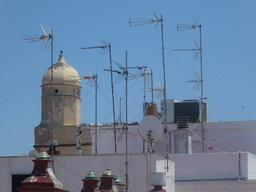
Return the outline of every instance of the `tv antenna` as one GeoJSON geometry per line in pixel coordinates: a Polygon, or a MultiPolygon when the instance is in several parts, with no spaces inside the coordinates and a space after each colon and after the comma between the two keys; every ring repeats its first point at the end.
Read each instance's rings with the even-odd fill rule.
{"type": "Polygon", "coordinates": [[[199,28],[199,37],[200,41],[199,46],[196,41],[194,41],[197,47],[197,49],[188,49],[172,50],[175,51],[189,51],[193,50],[194,51],[198,51],[194,56],[195,59],[198,54],[199,51],[200,55],[200,72],[201,72],[200,76],[199,80],[200,79],[201,98],[200,98],[202,103],[204,99],[203,92],[203,72],[202,55],[202,49],[203,51],[202,44],[202,25],[198,24],[197,20],[193,17],[195,24],[177,24],[177,30],[179,31],[193,29],[199,28]]]}
{"type": "Polygon", "coordinates": [[[143,25],[149,24],[156,23],[155,28],[157,27],[158,23],[163,21],[162,16],[160,20],[157,15],[154,13],[152,14],[156,17],[152,19],[153,18],[131,18],[129,19],[129,23],[130,27],[138,26],[143,25]]]}
{"type": "MultiPolygon", "coordinates": [[[[202,139],[204,142],[204,135],[203,112],[203,103],[205,98],[206,100],[206,97],[204,97],[203,86],[203,65],[202,58],[203,60],[202,52],[203,48],[202,47],[202,25],[198,23],[196,19],[193,17],[195,24],[177,24],[177,30],[179,31],[193,29],[199,28],[199,39],[200,41],[199,46],[197,45],[199,47],[198,50],[200,54],[200,78],[198,78],[200,83],[201,97],[200,96],[201,105],[201,109],[200,116],[199,116],[201,120],[202,124],[202,139]]],[[[204,143],[203,141],[202,148],[204,152],[204,143]]]]}
{"type": "MultiPolygon", "coordinates": [[[[126,181],[126,191],[128,191],[128,155],[128,119],[128,81],[131,76],[133,80],[134,79],[135,79],[133,75],[132,76],[128,75],[130,74],[128,70],[129,69],[137,69],[141,70],[146,68],[146,66],[142,66],[128,67],[128,56],[127,50],[125,55],[126,57],[126,67],[123,67],[120,63],[116,62],[114,62],[119,68],[121,70],[105,69],[104,70],[104,71],[108,71],[117,73],[118,75],[119,73],[118,82],[123,80],[123,77],[125,77],[125,89],[126,107],[126,126],[125,130],[126,150],[126,163],[125,161],[126,167],[126,175],[125,173],[126,181]]],[[[142,73],[141,72],[141,76],[137,76],[140,77],[142,77],[142,73]]]]}
{"type": "Polygon", "coordinates": [[[135,73],[130,73],[130,79],[128,80],[138,79],[136,78],[144,77],[143,82],[144,84],[148,84],[151,78],[151,71],[148,71],[150,70],[146,67],[148,66],[144,66],[140,67],[135,67],[139,69],[139,71],[135,73]],[[142,70],[143,68],[143,72],[142,70]]]}
{"type": "Polygon", "coordinates": [[[157,91],[157,92],[154,97],[157,98],[161,98],[163,96],[163,92],[164,88],[162,84],[159,82],[155,82],[155,83],[158,87],[159,88],[147,87],[140,89],[145,92],[148,92],[157,91]]]}
{"type": "MultiPolygon", "coordinates": [[[[122,71],[118,70],[108,69],[104,69],[104,71],[114,72],[118,74],[114,80],[113,83],[119,84],[123,82],[125,78],[126,73],[128,73],[125,68],[119,67],[122,71]]],[[[114,61],[114,63],[118,66],[122,65],[114,61]]]]}
{"type": "Polygon", "coordinates": [[[192,49],[194,48],[190,49],[175,49],[170,51],[196,51],[196,52],[193,57],[195,58],[193,59],[196,59],[198,55],[198,53],[201,51],[202,47],[201,49],[196,41],[194,41],[195,44],[197,48],[192,49]]]}
{"type": "MultiPolygon", "coordinates": [[[[38,41],[42,41],[41,47],[45,49],[50,49],[51,47],[51,110],[50,115],[51,113],[50,122],[50,138],[48,142],[47,141],[47,145],[51,146],[52,156],[52,161],[55,149],[53,148],[58,145],[57,141],[54,140],[53,120],[53,41],[54,39],[53,30],[52,30],[48,27],[44,25],[40,25],[41,29],[42,29],[43,33],[42,35],[22,35],[20,36],[25,36],[29,37],[24,39],[24,40],[28,40],[28,43],[30,43],[38,41]]],[[[54,164],[53,166],[53,172],[54,170],[54,164]]],[[[62,55],[62,50],[61,53],[62,55]]]]}
{"type": "Polygon", "coordinates": [[[145,75],[145,73],[129,73],[128,69],[137,69],[141,70],[147,68],[146,66],[129,67],[127,67],[127,69],[124,67],[119,63],[114,61],[114,63],[118,66],[120,70],[119,70],[104,69],[104,71],[111,71],[116,73],[119,75],[115,78],[114,82],[117,84],[121,84],[124,80],[127,74],[128,81],[129,80],[131,80],[136,79],[142,77],[146,76],[145,75]]]}
{"type": "Polygon", "coordinates": [[[77,77],[81,80],[87,79],[88,80],[87,85],[91,87],[95,86],[97,83],[97,78],[98,78],[97,74],[94,74],[94,72],[92,70],[88,69],[87,70],[90,75],[91,76],[70,76],[73,77],[77,77]]]}
{"type": "Polygon", "coordinates": [[[107,48],[109,48],[109,44],[104,40],[100,39],[102,45],[98,46],[86,47],[80,48],[83,49],[93,49],[98,48],[102,49],[101,52],[103,54],[105,54],[107,52],[107,48]]]}
{"type": "Polygon", "coordinates": [[[42,25],[40,25],[41,28],[44,34],[40,35],[22,35],[20,36],[25,36],[29,37],[24,39],[24,40],[28,40],[28,43],[30,43],[38,41],[42,41],[41,47],[45,48],[43,49],[48,49],[53,46],[53,32],[49,27],[42,25]]]}
{"type": "Polygon", "coordinates": [[[166,146],[166,152],[167,166],[166,168],[168,173],[169,167],[168,163],[169,155],[169,137],[167,129],[167,112],[166,93],[166,84],[165,59],[165,54],[164,49],[165,51],[164,42],[163,23],[162,13],[160,16],[160,19],[154,12],[153,14],[155,18],[151,19],[152,18],[130,18],[129,20],[129,24],[131,27],[136,26],[149,24],[156,23],[155,27],[155,29],[160,22],[161,26],[161,31],[162,55],[163,76],[164,82],[163,90],[164,102],[164,135],[165,135],[164,139],[166,146]]]}
{"type": "Polygon", "coordinates": [[[100,40],[103,45],[99,46],[87,47],[80,48],[83,49],[95,49],[99,48],[103,50],[104,53],[107,48],[108,48],[110,64],[111,78],[111,84],[112,100],[112,111],[113,115],[114,129],[114,142],[115,150],[115,154],[117,153],[117,149],[116,132],[116,128],[115,111],[115,105],[114,92],[113,79],[112,62],[111,45],[112,44],[105,42],[107,41],[101,40],[100,40]]]}
{"type": "MultiPolygon", "coordinates": [[[[142,76],[145,78],[143,80],[144,90],[147,84],[148,85],[151,79],[151,84],[153,84],[153,73],[151,69],[151,71],[147,68],[145,68],[143,74],[142,72],[142,76]]],[[[146,114],[146,92],[144,92],[143,97],[144,100],[143,105],[143,115],[145,118],[146,114]]],[[[151,99],[152,105],[154,101],[153,100],[153,92],[152,94],[152,101],[151,99]]],[[[143,143],[143,154],[144,152],[144,141],[143,143]]]]}
{"type": "MultiPolygon", "coordinates": [[[[97,143],[98,145],[97,139],[98,135],[97,131],[98,127],[97,116],[97,107],[98,109],[97,102],[97,91],[98,85],[97,81],[98,77],[92,70],[88,69],[87,70],[90,75],[91,76],[78,76],[82,81],[82,79],[86,79],[88,80],[87,85],[91,87],[95,87],[95,154],[97,154],[97,143]]],[[[80,126],[77,126],[76,134],[77,138],[77,140],[76,147],[77,145],[76,153],[78,154],[82,154],[81,149],[81,139],[80,141],[81,135],[80,126]]]]}
{"type": "MultiPolygon", "coordinates": [[[[145,77],[143,79],[144,86],[145,88],[146,84],[148,84],[151,78],[151,73],[148,69],[147,66],[146,66],[142,65],[144,66],[130,67],[129,68],[129,69],[133,69],[137,68],[138,70],[137,72],[129,73],[127,74],[128,80],[131,80],[136,79],[141,77],[145,77]]],[[[117,83],[121,81],[119,80],[123,81],[123,79],[124,73],[123,73],[120,71],[114,71],[116,72],[120,75],[117,78],[117,83]]],[[[117,66],[121,69],[124,69],[124,67],[120,64],[116,62],[115,62],[117,66]]],[[[144,104],[145,102],[145,97],[146,99],[145,91],[144,93],[144,104]]],[[[143,109],[144,111],[145,114],[145,109],[143,109]]]]}
{"type": "Polygon", "coordinates": [[[186,82],[190,83],[188,82],[194,82],[195,84],[193,88],[194,90],[198,90],[199,92],[200,89],[201,79],[200,75],[196,72],[194,72],[194,74],[197,80],[191,80],[186,82]]]}

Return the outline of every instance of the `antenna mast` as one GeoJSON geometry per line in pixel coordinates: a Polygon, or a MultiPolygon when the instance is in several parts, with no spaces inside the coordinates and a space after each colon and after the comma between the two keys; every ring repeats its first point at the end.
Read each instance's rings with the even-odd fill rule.
{"type": "MultiPolygon", "coordinates": [[[[97,131],[98,127],[97,116],[97,87],[98,89],[97,78],[98,78],[97,74],[94,74],[94,72],[92,70],[88,69],[87,70],[90,75],[91,76],[77,76],[80,77],[82,79],[88,79],[87,85],[91,87],[94,87],[95,85],[95,154],[97,154],[97,140],[98,136],[97,131]]],[[[82,154],[81,147],[81,143],[80,139],[81,137],[81,133],[80,129],[81,125],[80,124],[77,128],[77,132],[76,136],[77,136],[76,150],[76,154],[82,154]]]]}
{"type": "Polygon", "coordinates": [[[141,70],[146,68],[146,66],[136,67],[128,67],[128,55],[126,50],[126,67],[123,67],[120,63],[116,62],[114,62],[122,71],[115,70],[109,69],[104,69],[104,71],[108,71],[117,73],[118,75],[119,73],[119,77],[117,77],[117,82],[115,83],[120,83],[123,81],[123,77],[125,77],[125,88],[126,106],[126,118],[125,137],[126,145],[125,143],[126,149],[126,159],[125,163],[126,167],[126,175],[125,173],[126,179],[126,192],[128,191],[128,183],[129,185],[128,178],[128,140],[128,80],[137,79],[135,78],[143,77],[144,73],[130,73],[129,74],[128,69],[137,69],[141,70]]]}
{"type": "Polygon", "coordinates": [[[112,59],[111,48],[111,44],[109,43],[104,42],[106,41],[101,40],[101,41],[103,45],[99,46],[87,47],[80,48],[83,49],[92,49],[99,48],[103,50],[103,53],[108,47],[109,55],[110,63],[111,79],[111,83],[112,99],[112,110],[113,114],[114,128],[114,140],[115,150],[115,154],[117,153],[117,149],[116,132],[116,127],[115,112],[115,108],[114,91],[113,81],[112,64],[112,59]]]}
{"type": "MultiPolygon", "coordinates": [[[[51,47],[51,103],[51,110],[50,115],[51,113],[50,122],[50,137],[48,142],[46,143],[51,147],[52,157],[52,161],[54,157],[55,146],[59,145],[58,144],[57,141],[54,141],[53,119],[53,38],[54,40],[53,29],[52,31],[49,27],[42,25],[40,25],[41,28],[43,32],[43,35],[20,35],[23,36],[29,36],[23,40],[28,40],[28,43],[30,43],[38,41],[42,41],[41,47],[45,49],[50,49],[51,47]]],[[[53,172],[54,170],[54,163],[53,165],[53,172]]],[[[62,55],[62,50],[61,53],[62,55]]]]}
{"type": "MultiPolygon", "coordinates": [[[[152,74],[152,70],[150,71],[149,72],[148,68],[145,68],[143,73],[144,79],[143,81],[144,87],[143,89],[145,90],[146,86],[146,84],[148,84],[151,78],[151,84],[152,82],[152,78],[153,80],[152,74]]],[[[143,98],[144,96],[143,107],[143,117],[147,116],[146,115],[146,93],[144,90],[144,94],[143,98]]],[[[153,95],[151,101],[152,103],[153,105],[153,95]]],[[[144,145],[144,140],[143,143],[144,145]]],[[[144,151],[144,146],[143,149],[144,151]]]]}
{"type": "MultiPolygon", "coordinates": [[[[198,83],[199,81],[200,85],[201,95],[200,99],[201,103],[200,109],[201,107],[200,116],[202,127],[202,149],[204,152],[204,139],[205,141],[204,135],[204,131],[203,108],[203,103],[205,98],[206,100],[206,97],[204,97],[203,84],[203,65],[202,58],[203,60],[202,52],[203,48],[202,47],[202,25],[200,24],[198,24],[197,20],[194,18],[193,18],[196,24],[190,25],[192,24],[178,24],[177,26],[177,30],[179,31],[193,29],[199,28],[199,35],[200,43],[199,45],[195,42],[198,48],[196,49],[194,49],[194,52],[195,50],[199,51],[200,55],[200,77],[196,73],[195,75],[198,79],[198,81],[191,81],[189,82],[194,82],[198,83]]],[[[193,49],[184,49],[187,50],[193,50],[193,49]]],[[[198,55],[196,54],[194,57],[195,57],[198,55]]]]}
{"type": "Polygon", "coordinates": [[[129,20],[129,24],[131,27],[136,26],[149,24],[156,23],[155,28],[156,28],[159,22],[161,25],[161,31],[162,55],[163,76],[164,82],[163,90],[164,100],[164,139],[166,146],[166,152],[167,166],[166,168],[168,173],[169,169],[168,161],[169,157],[169,136],[167,128],[167,115],[166,110],[167,112],[166,94],[166,81],[165,62],[165,54],[164,49],[165,51],[164,42],[163,26],[163,22],[162,13],[159,19],[155,13],[152,14],[156,17],[154,19],[146,18],[130,18],[129,20]]]}

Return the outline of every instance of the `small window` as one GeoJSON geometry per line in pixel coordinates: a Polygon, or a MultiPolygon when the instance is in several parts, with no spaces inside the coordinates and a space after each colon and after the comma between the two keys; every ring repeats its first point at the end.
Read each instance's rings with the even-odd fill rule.
{"type": "Polygon", "coordinates": [[[20,174],[18,175],[12,175],[12,192],[18,192],[17,188],[21,186],[21,182],[25,180],[26,178],[30,176],[30,174],[20,174]]]}

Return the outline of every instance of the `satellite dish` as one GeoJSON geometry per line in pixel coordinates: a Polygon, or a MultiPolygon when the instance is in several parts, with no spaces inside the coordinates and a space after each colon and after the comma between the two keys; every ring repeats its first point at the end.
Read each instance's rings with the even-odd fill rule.
{"type": "Polygon", "coordinates": [[[34,150],[31,150],[28,155],[31,156],[37,156],[39,154],[38,151],[34,150]]]}
{"type": "Polygon", "coordinates": [[[161,123],[160,123],[159,119],[154,116],[153,116],[150,115],[143,118],[140,123],[139,131],[142,138],[147,142],[148,142],[148,134],[150,133],[151,139],[150,143],[154,143],[158,141],[161,137],[163,132],[163,128],[161,123]]]}

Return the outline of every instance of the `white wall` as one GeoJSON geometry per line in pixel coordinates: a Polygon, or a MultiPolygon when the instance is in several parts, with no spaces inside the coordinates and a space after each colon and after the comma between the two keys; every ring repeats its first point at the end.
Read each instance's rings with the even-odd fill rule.
{"type": "Polygon", "coordinates": [[[255,192],[256,186],[256,182],[254,181],[249,182],[245,181],[233,180],[214,180],[212,181],[184,181],[176,182],[175,184],[176,188],[176,192],[255,192]]]}
{"type": "Polygon", "coordinates": [[[204,123],[204,127],[205,131],[204,134],[204,140],[206,144],[204,144],[204,152],[202,149],[202,132],[201,130],[202,124],[190,124],[190,129],[194,129],[193,136],[192,134],[193,140],[193,153],[205,153],[228,152],[235,152],[242,151],[251,153],[256,154],[256,142],[254,142],[256,135],[256,121],[237,121],[235,122],[212,122],[204,123]],[[212,149],[208,149],[208,144],[214,148],[212,149]]]}
{"type": "Polygon", "coordinates": [[[256,156],[246,152],[240,152],[240,160],[239,157],[239,153],[222,153],[200,154],[192,154],[188,155],[184,154],[176,154],[171,156],[175,159],[175,181],[198,180],[218,180],[222,179],[226,180],[233,179],[256,179],[256,156]]]}
{"type": "MultiPolygon", "coordinates": [[[[82,188],[83,184],[82,179],[84,179],[89,171],[94,171],[98,177],[101,177],[103,173],[106,169],[111,169],[114,174],[121,177],[121,178],[125,184],[126,179],[125,176],[125,155],[80,155],[82,156],[74,155],[68,156],[54,156],[54,166],[55,174],[57,178],[63,185],[64,189],[73,192],[80,192],[82,188]]],[[[0,157],[0,191],[11,191],[11,174],[27,174],[31,173],[34,165],[32,161],[36,157],[0,157]]],[[[129,154],[128,159],[129,179],[130,183],[129,187],[129,191],[137,192],[140,191],[147,191],[153,187],[147,187],[147,157],[143,154],[129,154]]],[[[163,156],[155,155],[151,155],[151,172],[163,172],[166,165],[166,161],[163,156]]],[[[168,185],[166,187],[168,190],[173,192],[175,188],[174,180],[170,179],[174,177],[174,164],[170,159],[168,163],[171,169],[169,171],[167,175],[167,181],[168,185]]]]}
{"type": "Polygon", "coordinates": [[[256,178],[256,155],[249,153],[248,156],[248,164],[247,164],[249,172],[248,170],[248,179],[253,180],[255,180],[256,178]]]}
{"type": "MultiPolygon", "coordinates": [[[[202,146],[202,123],[196,124],[194,123],[189,125],[190,130],[193,130],[192,135],[192,153],[205,153],[228,152],[236,152],[240,151],[245,152],[249,152],[256,155],[256,144],[255,140],[256,136],[256,121],[236,121],[234,122],[208,122],[204,123],[204,149],[202,146]],[[208,145],[213,147],[212,149],[208,149],[208,145]]],[[[105,154],[114,153],[114,141],[113,130],[104,130],[106,131],[98,130],[98,154],[105,154]]],[[[140,135],[138,131],[139,129],[139,125],[135,125],[133,126],[129,126],[128,145],[128,149],[129,153],[143,153],[143,140],[140,135]]],[[[117,138],[121,137],[120,141],[117,141],[117,153],[125,153],[125,133],[122,134],[122,131],[117,131],[117,138]]],[[[172,131],[177,129],[177,124],[168,124],[168,129],[171,133],[170,134],[170,145],[171,153],[174,154],[174,139],[172,131]]],[[[161,140],[153,146],[155,153],[160,153],[165,154],[165,144],[163,143],[164,139],[162,135],[161,140]]],[[[94,153],[95,142],[94,140],[94,136],[93,134],[92,142],[93,146],[92,152],[94,153]]],[[[147,145],[145,145],[144,152],[147,153],[147,145]]],[[[91,134],[95,133],[91,130],[91,134]]]]}
{"type": "Polygon", "coordinates": [[[0,160],[0,191],[11,191],[11,184],[12,186],[11,179],[11,175],[20,174],[29,174],[31,173],[33,168],[33,164],[32,160],[36,158],[33,157],[25,156],[23,157],[1,157],[0,160]]]}

